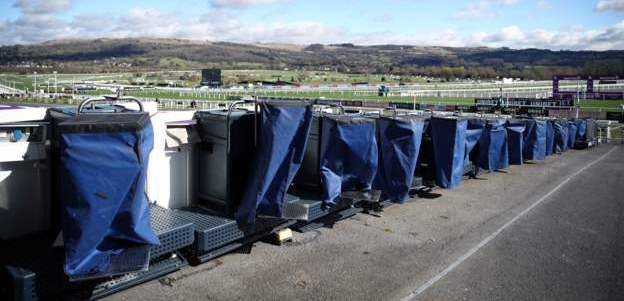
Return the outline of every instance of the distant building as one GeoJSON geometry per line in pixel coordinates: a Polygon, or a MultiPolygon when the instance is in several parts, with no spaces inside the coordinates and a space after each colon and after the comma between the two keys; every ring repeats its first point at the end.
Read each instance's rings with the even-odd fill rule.
{"type": "Polygon", "coordinates": [[[218,87],[222,86],[222,84],[221,69],[202,69],[202,77],[201,86],[218,87]]]}
{"type": "Polygon", "coordinates": [[[278,80],[279,81],[257,81],[253,82],[247,81],[241,81],[237,83],[238,85],[245,86],[251,86],[255,85],[259,86],[263,86],[268,87],[266,86],[275,87],[284,87],[288,86],[299,87],[300,85],[296,83],[278,80]]]}
{"type": "Polygon", "coordinates": [[[513,84],[514,80],[513,78],[503,78],[502,81],[503,84],[513,84]]]}

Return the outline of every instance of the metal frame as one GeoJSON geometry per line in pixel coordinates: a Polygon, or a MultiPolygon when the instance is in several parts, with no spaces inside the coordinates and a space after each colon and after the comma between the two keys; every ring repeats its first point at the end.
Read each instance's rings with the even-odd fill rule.
{"type": "Polygon", "coordinates": [[[170,257],[162,260],[150,265],[150,268],[146,271],[136,273],[132,273],[100,283],[93,289],[92,294],[89,299],[93,300],[102,298],[123,290],[127,289],[152,280],[159,278],[176,271],[188,265],[188,263],[186,259],[178,253],[173,253],[170,257]]]}
{"type": "MultiPolygon", "coordinates": [[[[79,104],[76,112],[76,116],[80,115],[81,114],[83,109],[89,104],[91,104],[91,108],[94,109],[94,103],[97,102],[105,102],[122,101],[127,100],[132,101],[138,104],[140,112],[144,112],[144,108],[143,105],[137,98],[133,97],[125,96],[121,96],[123,97],[99,97],[89,98],[85,100],[84,100],[79,104]]],[[[118,114],[120,113],[115,113],[118,114]]]]}

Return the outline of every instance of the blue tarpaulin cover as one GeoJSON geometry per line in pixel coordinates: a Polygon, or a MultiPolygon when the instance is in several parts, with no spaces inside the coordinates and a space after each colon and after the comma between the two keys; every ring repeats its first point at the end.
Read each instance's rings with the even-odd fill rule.
{"type": "Polygon", "coordinates": [[[392,118],[386,117],[377,118],[377,127],[379,134],[379,142],[380,146],[379,163],[377,174],[374,183],[374,189],[382,191],[382,199],[390,200],[394,202],[402,203],[409,198],[409,191],[412,185],[413,180],[419,154],[423,133],[424,123],[424,119],[416,116],[400,116],[392,118]]]}
{"type": "Polygon", "coordinates": [[[469,155],[471,151],[476,145],[483,130],[479,128],[468,130],[468,122],[466,119],[454,118],[446,118],[432,117],[431,122],[432,138],[434,149],[434,157],[436,177],[436,184],[441,187],[451,189],[456,187],[460,184],[464,171],[465,166],[469,161],[469,155]]]}
{"type": "Polygon", "coordinates": [[[475,177],[479,169],[475,168],[476,164],[472,160],[476,161],[476,150],[478,149],[479,143],[481,137],[485,127],[485,123],[468,123],[466,131],[466,149],[464,157],[464,174],[468,169],[475,177]]]}
{"type": "Polygon", "coordinates": [[[546,156],[550,156],[553,154],[555,145],[554,121],[549,119],[546,123],[546,156]]]}
{"type": "Polygon", "coordinates": [[[326,205],[334,205],[343,191],[364,191],[371,190],[373,181],[378,167],[378,156],[375,120],[357,115],[353,116],[339,115],[341,116],[322,116],[321,155],[320,163],[321,177],[321,183],[323,190],[323,199],[326,205]]]}
{"type": "Polygon", "coordinates": [[[85,114],[65,120],[58,125],[60,136],[62,225],[66,259],[65,272],[72,280],[94,278],[147,269],[150,246],[160,244],[150,225],[149,205],[145,192],[145,183],[148,158],[153,146],[153,130],[148,115],[143,113],[133,114],[85,114]]]}
{"type": "Polygon", "coordinates": [[[541,120],[530,119],[526,119],[522,121],[526,124],[526,129],[524,135],[523,160],[544,160],[546,153],[546,122],[541,120]]]}
{"type": "Polygon", "coordinates": [[[574,148],[574,147],[576,140],[578,130],[577,129],[577,125],[572,121],[568,121],[568,131],[567,148],[570,149],[574,148]]]}
{"type": "Polygon", "coordinates": [[[256,214],[267,216],[282,217],[284,197],[290,185],[302,162],[305,152],[312,119],[312,105],[301,102],[280,101],[260,102],[260,125],[257,143],[257,150],[255,154],[249,180],[236,215],[237,221],[242,225],[249,225],[254,223],[256,214]]]}
{"type": "Polygon", "coordinates": [[[507,121],[506,126],[508,141],[508,149],[509,163],[515,165],[521,165],[523,162],[524,136],[524,134],[526,127],[524,123],[517,121],[507,121]]]}
{"type": "Polygon", "coordinates": [[[565,152],[567,150],[568,130],[568,126],[566,121],[562,120],[557,120],[553,123],[554,135],[555,139],[554,140],[554,151],[558,153],[565,152]]]}
{"type": "Polygon", "coordinates": [[[488,120],[484,122],[485,125],[478,143],[478,151],[476,161],[478,167],[491,171],[505,169],[509,166],[507,135],[505,127],[505,121],[501,120],[488,120]]]}
{"type": "Polygon", "coordinates": [[[575,122],[577,129],[576,141],[579,142],[583,142],[587,140],[587,134],[586,136],[587,128],[587,120],[583,119],[576,119],[575,122]]]}
{"type": "Polygon", "coordinates": [[[486,125],[486,119],[468,119],[467,129],[466,132],[467,142],[467,146],[470,149],[466,155],[464,162],[464,174],[468,172],[475,177],[480,171],[478,164],[479,157],[480,151],[480,141],[483,135],[486,125]],[[479,133],[477,137],[477,132],[479,133]]]}

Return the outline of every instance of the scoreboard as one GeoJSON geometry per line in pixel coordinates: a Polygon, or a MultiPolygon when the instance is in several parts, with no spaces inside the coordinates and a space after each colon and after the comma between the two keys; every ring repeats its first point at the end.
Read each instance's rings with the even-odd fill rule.
{"type": "Polygon", "coordinates": [[[201,85],[204,86],[215,87],[219,87],[223,84],[222,83],[221,69],[203,69],[202,72],[202,78],[201,85]]]}

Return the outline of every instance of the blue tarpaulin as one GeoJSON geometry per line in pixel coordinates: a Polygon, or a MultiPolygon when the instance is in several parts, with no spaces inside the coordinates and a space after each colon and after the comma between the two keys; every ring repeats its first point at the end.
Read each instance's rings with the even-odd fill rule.
{"type": "Polygon", "coordinates": [[[478,164],[480,144],[480,141],[484,133],[486,126],[487,121],[484,119],[467,119],[467,133],[472,133],[479,130],[480,136],[472,135],[467,135],[467,137],[471,137],[467,141],[470,147],[471,151],[467,155],[466,159],[464,163],[466,170],[473,170],[476,172],[475,168],[478,164]]]}
{"type": "Polygon", "coordinates": [[[583,119],[576,119],[575,122],[577,129],[576,141],[579,142],[583,142],[587,140],[587,134],[586,136],[587,128],[587,120],[583,119]]]}
{"type": "Polygon", "coordinates": [[[432,117],[431,122],[432,138],[434,149],[434,156],[436,179],[436,184],[441,187],[450,189],[458,186],[464,173],[465,166],[469,161],[469,154],[476,145],[482,133],[482,128],[468,130],[468,120],[457,118],[444,118],[432,117]]]}
{"type": "Polygon", "coordinates": [[[475,176],[478,171],[475,167],[477,165],[473,161],[477,161],[476,155],[479,143],[481,137],[485,127],[485,123],[468,123],[466,131],[466,150],[464,158],[464,172],[468,170],[475,176]]]}
{"type": "Polygon", "coordinates": [[[374,183],[374,189],[382,191],[382,199],[390,200],[394,202],[402,203],[409,198],[409,191],[412,185],[413,180],[419,154],[423,133],[424,119],[416,116],[400,116],[392,118],[382,117],[377,119],[377,127],[379,134],[379,142],[380,146],[379,163],[377,174],[374,183]]]}
{"type": "Polygon", "coordinates": [[[568,121],[568,131],[567,148],[570,149],[574,148],[576,140],[577,134],[577,128],[576,124],[572,121],[568,121]]]}
{"type": "Polygon", "coordinates": [[[282,217],[284,197],[290,185],[302,162],[306,147],[312,119],[312,105],[300,102],[274,101],[274,102],[260,102],[260,124],[256,150],[249,180],[236,215],[237,221],[242,225],[250,225],[254,223],[256,214],[267,216],[282,217]]]}
{"type": "Polygon", "coordinates": [[[378,156],[375,120],[357,115],[350,116],[343,115],[339,116],[322,116],[321,155],[320,162],[321,182],[323,193],[323,199],[326,205],[332,205],[336,203],[342,192],[349,191],[364,191],[371,190],[373,181],[378,167],[378,156]]]}
{"type": "Polygon", "coordinates": [[[554,121],[549,119],[546,123],[546,156],[550,156],[553,154],[555,145],[554,121]]]}
{"type": "Polygon", "coordinates": [[[145,113],[125,113],[123,114],[84,114],[70,118],[59,123],[60,143],[62,226],[66,257],[65,272],[72,280],[94,278],[147,269],[149,261],[149,251],[151,246],[160,244],[150,225],[149,205],[145,192],[145,185],[148,157],[153,145],[153,134],[149,116],[145,113]]]}
{"type": "Polygon", "coordinates": [[[505,169],[509,166],[508,150],[507,135],[505,127],[505,122],[502,120],[487,120],[478,143],[478,151],[476,161],[478,167],[491,171],[505,169]]]}
{"type": "Polygon", "coordinates": [[[507,134],[508,140],[508,149],[509,163],[515,165],[521,165],[523,162],[524,136],[524,134],[526,127],[524,123],[516,121],[508,121],[506,125],[507,134]]]}
{"type": "Polygon", "coordinates": [[[526,129],[524,133],[524,137],[523,160],[544,160],[546,153],[546,122],[541,120],[530,119],[526,119],[522,121],[526,124],[526,129]]]}
{"type": "Polygon", "coordinates": [[[553,123],[554,135],[555,139],[554,140],[554,151],[558,153],[565,152],[567,150],[568,130],[568,126],[566,121],[562,120],[557,120],[553,123]]]}

